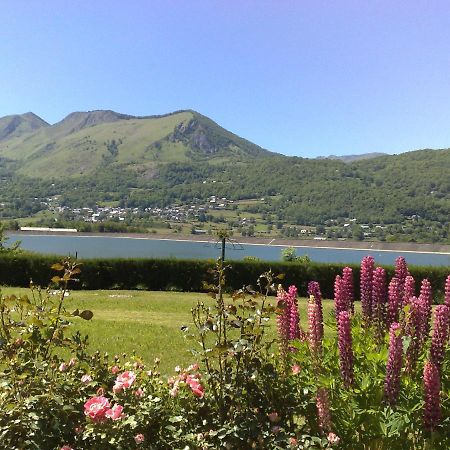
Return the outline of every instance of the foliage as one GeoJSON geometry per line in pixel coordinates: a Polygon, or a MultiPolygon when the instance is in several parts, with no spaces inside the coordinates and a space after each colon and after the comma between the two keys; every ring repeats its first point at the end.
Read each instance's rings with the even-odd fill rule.
{"type": "MultiPolygon", "coordinates": [[[[178,290],[188,292],[204,292],[203,281],[214,262],[205,260],[158,259],[89,259],[83,260],[83,271],[78,284],[73,289],[119,289],[178,290]]],[[[307,262],[309,263],[297,262],[290,263],[249,260],[241,261],[230,261],[226,285],[226,290],[235,290],[245,285],[249,285],[263,273],[271,269],[276,273],[283,273],[287,284],[296,284],[300,292],[306,292],[309,280],[319,281],[324,298],[334,298],[334,277],[341,272],[345,264],[307,262]]],[[[51,276],[50,266],[58,256],[33,254],[21,252],[13,254],[0,254],[0,284],[27,287],[31,278],[36,284],[44,285],[51,276]]],[[[443,298],[443,288],[448,269],[444,267],[412,266],[408,269],[416,279],[426,278],[430,281],[436,301],[443,298]]],[[[351,264],[355,276],[358,277],[360,268],[351,264]]],[[[394,272],[394,267],[385,267],[390,278],[394,272]]],[[[355,296],[359,299],[359,286],[355,286],[355,296]]]]}

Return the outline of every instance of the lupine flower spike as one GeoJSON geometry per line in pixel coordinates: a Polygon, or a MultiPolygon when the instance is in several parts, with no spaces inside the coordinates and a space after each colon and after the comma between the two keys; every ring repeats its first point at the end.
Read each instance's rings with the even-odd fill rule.
{"type": "Polygon", "coordinates": [[[347,308],[353,315],[354,311],[354,292],[353,273],[352,268],[348,267],[344,267],[343,272],[342,278],[344,285],[345,293],[346,291],[347,308]]]}
{"type": "Polygon", "coordinates": [[[401,372],[403,353],[403,345],[401,331],[401,326],[397,323],[393,323],[390,328],[389,351],[388,361],[386,369],[386,374],[384,388],[384,393],[386,401],[392,406],[395,406],[397,402],[400,389],[401,372]]]}
{"type": "Polygon", "coordinates": [[[346,293],[345,286],[341,277],[337,275],[335,280],[334,289],[334,303],[336,320],[338,320],[340,312],[347,310],[347,306],[346,293]]]}
{"type": "Polygon", "coordinates": [[[363,258],[361,263],[360,280],[360,292],[362,311],[363,318],[366,325],[370,325],[372,320],[372,286],[374,266],[374,257],[368,256],[363,258]]]}
{"type": "Polygon", "coordinates": [[[450,275],[448,275],[445,285],[445,300],[444,302],[446,306],[450,308],[450,275]]]}
{"type": "Polygon", "coordinates": [[[424,329],[424,333],[425,337],[428,337],[430,330],[430,325],[432,313],[432,305],[433,301],[432,294],[431,284],[428,279],[423,279],[421,286],[419,298],[422,300],[424,309],[424,324],[423,322],[424,329]]]}
{"type": "Polygon", "coordinates": [[[386,314],[387,293],[386,278],[386,274],[385,269],[381,267],[377,267],[374,272],[373,276],[372,297],[372,314],[376,327],[377,333],[377,338],[381,340],[387,327],[385,326],[386,314]]]}
{"type": "Polygon", "coordinates": [[[346,310],[339,313],[338,324],[338,342],[341,374],[345,387],[350,387],[353,383],[354,378],[353,367],[353,353],[352,346],[351,323],[349,314],[346,310]]]}
{"type": "Polygon", "coordinates": [[[312,281],[308,283],[308,294],[309,296],[313,295],[314,296],[315,304],[317,305],[318,309],[319,320],[320,328],[320,339],[322,339],[324,334],[323,315],[322,297],[319,283],[315,281],[312,281]]]}
{"type": "Polygon", "coordinates": [[[435,364],[427,360],[424,367],[423,377],[424,393],[424,422],[425,428],[429,431],[434,431],[440,423],[441,418],[440,395],[440,378],[439,371],[435,364]]]}
{"type": "Polygon", "coordinates": [[[405,280],[403,298],[403,304],[404,306],[410,303],[410,301],[411,297],[415,296],[415,282],[414,278],[410,275],[408,275],[405,280]]]}
{"type": "Polygon", "coordinates": [[[402,306],[402,297],[400,283],[398,279],[395,277],[389,282],[388,293],[388,302],[387,323],[388,327],[395,322],[398,322],[399,318],[399,311],[402,306]]]}
{"type": "Polygon", "coordinates": [[[430,359],[440,371],[443,363],[446,347],[449,337],[450,308],[445,305],[438,305],[435,310],[435,317],[430,352],[430,359]]]}

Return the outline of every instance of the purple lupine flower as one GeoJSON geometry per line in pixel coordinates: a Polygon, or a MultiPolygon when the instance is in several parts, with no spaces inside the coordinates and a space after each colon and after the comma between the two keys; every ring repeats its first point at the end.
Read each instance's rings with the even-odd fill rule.
{"type": "Polygon", "coordinates": [[[423,279],[421,285],[419,298],[422,299],[424,307],[424,313],[425,315],[423,324],[424,328],[424,333],[426,337],[428,337],[430,330],[431,325],[430,325],[432,313],[432,305],[433,301],[431,284],[428,279],[423,279]]]}
{"type": "Polygon", "coordinates": [[[331,421],[330,406],[328,392],[325,388],[318,388],[316,396],[316,403],[318,419],[319,426],[322,431],[330,431],[332,426],[331,421]]]}
{"type": "Polygon", "coordinates": [[[352,346],[351,323],[348,311],[342,311],[339,313],[338,324],[338,342],[340,361],[340,366],[341,374],[345,387],[350,387],[354,380],[353,365],[353,351],[352,346]]]}
{"type": "Polygon", "coordinates": [[[372,322],[372,286],[374,267],[374,258],[371,256],[367,256],[362,259],[361,263],[360,280],[360,292],[362,311],[364,322],[368,325],[372,322]]]}
{"type": "Polygon", "coordinates": [[[411,297],[415,296],[415,281],[413,277],[414,276],[408,275],[405,279],[404,287],[403,300],[403,304],[404,306],[410,303],[410,301],[409,301],[411,297]]]}
{"type": "Polygon", "coordinates": [[[415,297],[410,298],[410,309],[406,321],[405,331],[406,335],[410,337],[410,341],[406,353],[406,369],[410,374],[415,369],[418,356],[421,351],[426,338],[424,332],[424,325],[425,307],[423,299],[415,297]]]}
{"type": "Polygon", "coordinates": [[[322,298],[320,287],[319,283],[315,281],[312,281],[308,283],[308,294],[309,296],[313,295],[315,300],[315,302],[318,307],[319,320],[320,328],[320,339],[322,339],[324,335],[323,313],[322,298]]]}
{"type": "Polygon", "coordinates": [[[334,301],[336,321],[337,319],[338,321],[339,313],[347,310],[347,303],[345,287],[341,276],[337,275],[335,279],[334,290],[334,301]]]}
{"type": "Polygon", "coordinates": [[[409,273],[406,261],[404,257],[400,256],[396,258],[395,263],[395,276],[399,281],[401,289],[402,294],[404,290],[405,279],[409,274],[409,273]]]}
{"type": "Polygon", "coordinates": [[[311,353],[315,359],[319,358],[322,352],[322,344],[323,330],[322,332],[323,325],[320,320],[320,310],[315,298],[313,295],[311,295],[308,304],[308,340],[310,348],[311,353]]]}
{"type": "Polygon", "coordinates": [[[425,364],[423,374],[424,396],[425,405],[424,406],[424,414],[423,416],[425,428],[429,431],[434,431],[440,423],[441,419],[440,394],[440,375],[439,370],[434,363],[427,361],[425,364]]]}
{"type": "Polygon", "coordinates": [[[395,277],[389,282],[388,293],[388,300],[387,323],[388,327],[395,322],[398,322],[399,318],[399,311],[402,306],[402,297],[400,284],[398,279],[395,277]]]}
{"type": "Polygon", "coordinates": [[[347,309],[354,313],[354,290],[353,273],[352,268],[348,267],[344,267],[343,272],[342,278],[346,295],[347,305],[347,309]]]}
{"type": "Polygon", "coordinates": [[[444,359],[445,351],[449,336],[450,310],[446,305],[438,305],[435,310],[434,319],[434,324],[430,352],[430,359],[440,371],[444,359]]]}
{"type": "Polygon", "coordinates": [[[444,302],[446,306],[450,308],[450,275],[448,275],[445,285],[445,300],[444,302]]]}
{"type": "Polygon", "coordinates": [[[387,401],[391,406],[395,406],[397,402],[400,389],[401,372],[403,353],[403,345],[401,331],[401,326],[397,323],[393,323],[390,328],[389,337],[390,335],[389,344],[389,355],[386,370],[386,374],[384,386],[384,394],[387,401]]]}
{"type": "Polygon", "coordinates": [[[377,334],[378,339],[381,339],[383,335],[386,328],[385,320],[386,320],[387,287],[386,284],[386,273],[385,269],[381,267],[377,267],[373,274],[372,299],[372,315],[376,326],[377,334]]]}

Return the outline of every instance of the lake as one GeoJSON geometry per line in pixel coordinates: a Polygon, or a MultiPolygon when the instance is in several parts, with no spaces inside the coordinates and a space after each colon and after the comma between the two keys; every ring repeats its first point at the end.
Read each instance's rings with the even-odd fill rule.
{"type": "MultiPolygon", "coordinates": [[[[78,258],[110,258],[114,257],[135,258],[168,258],[191,259],[205,259],[216,258],[220,256],[220,245],[213,242],[197,242],[185,240],[153,239],[130,237],[61,235],[28,235],[8,233],[9,243],[20,240],[23,249],[41,253],[74,256],[77,252],[78,258]]],[[[308,247],[296,247],[297,256],[308,255],[313,261],[322,262],[347,263],[359,263],[363,257],[370,254],[381,264],[393,264],[396,257],[400,255],[404,256],[409,264],[416,265],[450,266],[450,254],[425,252],[347,249],[308,247]]],[[[240,260],[247,256],[253,256],[263,260],[280,261],[281,257],[281,250],[287,246],[259,244],[243,244],[235,245],[227,244],[226,253],[226,259],[240,260]]]]}

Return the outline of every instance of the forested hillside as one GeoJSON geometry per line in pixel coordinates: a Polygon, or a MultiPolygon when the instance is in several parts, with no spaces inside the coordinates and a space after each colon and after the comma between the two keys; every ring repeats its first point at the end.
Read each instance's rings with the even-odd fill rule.
{"type": "Polygon", "coordinates": [[[192,111],[182,111],[162,116],[134,117],[107,111],[96,111],[88,113],[74,113],[52,127],[39,119],[39,128],[13,133],[0,142],[1,216],[9,218],[32,214],[44,208],[45,199],[56,195],[61,206],[84,207],[111,201],[122,207],[151,207],[204,202],[212,196],[229,200],[264,199],[253,206],[254,212],[273,214],[279,219],[302,225],[319,225],[334,219],[355,218],[359,222],[378,222],[400,224],[412,216],[447,225],[450,209],[450,150],[425,150],[348,162],[337,159],[313,159],[284,156],[269,152],[227,131],[208,118],[192,111]]]}

